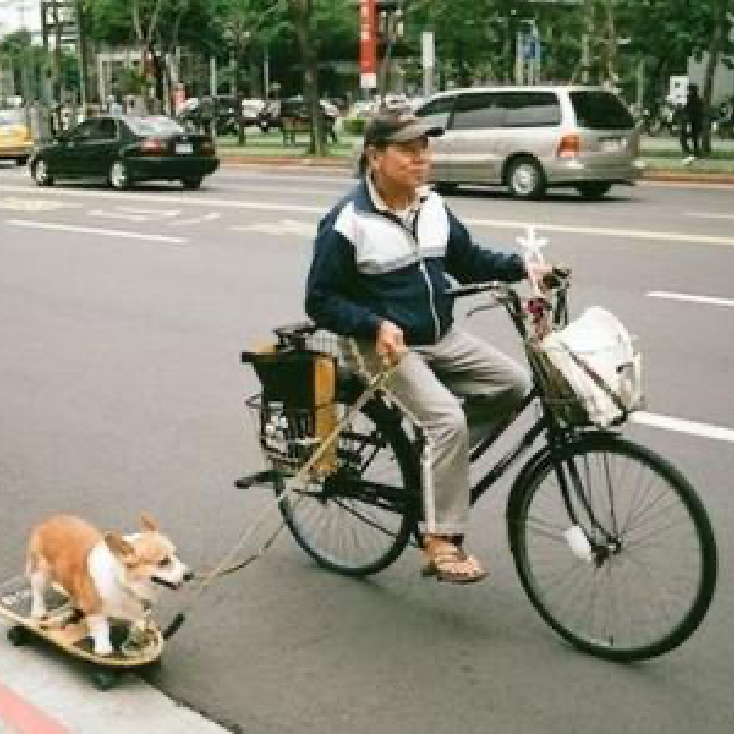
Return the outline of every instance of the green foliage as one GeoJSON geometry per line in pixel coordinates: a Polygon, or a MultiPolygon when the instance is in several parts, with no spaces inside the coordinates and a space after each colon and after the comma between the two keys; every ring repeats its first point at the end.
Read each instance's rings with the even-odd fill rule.
{"type": "Polygon", "coordinates": [[[343,120],[343,129],[346,134],[358,136],[364,135],[367,122],[367,118],[363,117],[351,117],[343,120]]]}

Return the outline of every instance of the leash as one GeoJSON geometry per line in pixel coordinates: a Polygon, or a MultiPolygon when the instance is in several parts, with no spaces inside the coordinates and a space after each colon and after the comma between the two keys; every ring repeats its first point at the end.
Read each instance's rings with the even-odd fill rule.
{"type": "MultiPolygon", "coordinates": [[[[284,519],[266,540],[258,551],[237,562],[234,559],[264,521],[270,511],[291,497],[308,478],[312,469],[331,445],[338,437],[344,427],[356,413],[360,411],[376,392],[383,388],[397,367],[396,362],[376,374],[370,381],[367,387],[327,436],[319,444],[314,452],[294,476],[285,480],[285,485],[275,504],[268,504],[260,514],[253,525],[244,533],[233,547],[211,571],[201,576],[200,585],[184,609],[175,615],[172,621],[162,632],[163,639],[167,640],[177,632],[185,621],[186,616],[209,588],[214,580],[241,570],[262,556],[273,545],[286,523],[284,519]]],[[[302,500],[303,495],[295,498],[294,507],[302,500]]]]}

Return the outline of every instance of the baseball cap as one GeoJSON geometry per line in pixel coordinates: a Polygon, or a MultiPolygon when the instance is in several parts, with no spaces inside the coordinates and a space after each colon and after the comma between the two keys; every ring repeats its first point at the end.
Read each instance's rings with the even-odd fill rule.
{"type": "Polygon", "coordinates": [[[410,141],[424,136],[435,137],[444,134],[444,129],[440,126],[428,122],[409,113],[393,114],[379,114],[371,119],[365,131],[364,142],[365,147],[372,145],[382,145],[410,141]]]}

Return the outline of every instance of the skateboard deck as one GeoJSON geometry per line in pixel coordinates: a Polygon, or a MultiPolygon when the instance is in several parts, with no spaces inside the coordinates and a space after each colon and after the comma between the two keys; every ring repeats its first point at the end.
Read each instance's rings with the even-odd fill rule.
{"type": "Polygon", "coordinates": [[[109,688],[113,683],[115,674],[130,669],[154,663],[160,658],[163,647],[163,636],[156,622],[149,621],[144,631],[129,640],[129,623],[110,619],[110,640],[114,649],[113,654],[102,656],[94,653],[92,641],[80,613],[71,607],[68,597],[59,586],[45,592],[47,616],[40,620],[30,618],[31,602],[31,590],[28,581],[23,576],[0,584],[0,615],[14,624],[8,631],[8,638],[14,645],[21,645],[33,637],[41,638],[69,654],[92,663],[100,673],[94,677],[99,688],[109,688]]]}

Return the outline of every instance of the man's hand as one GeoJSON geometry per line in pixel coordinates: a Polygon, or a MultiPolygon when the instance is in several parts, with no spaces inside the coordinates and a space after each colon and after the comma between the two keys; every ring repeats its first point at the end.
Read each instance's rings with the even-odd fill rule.
{"type": "Polygon", "coordinates": [[[406,349],[403,339],[403,333],[401,329],[393,323],[384,319],[379,326],[376,341],[376,350],[386,366],[397,364],[400,358],[406,349]]]}
{"type": "Polygon", "coordinates": [[[526,276],[535,292],[539,294],[545,290],[543,283],[543,278],[551,273],[553,269],[553,266],[536,260],[525,261],[526,276]]]}

